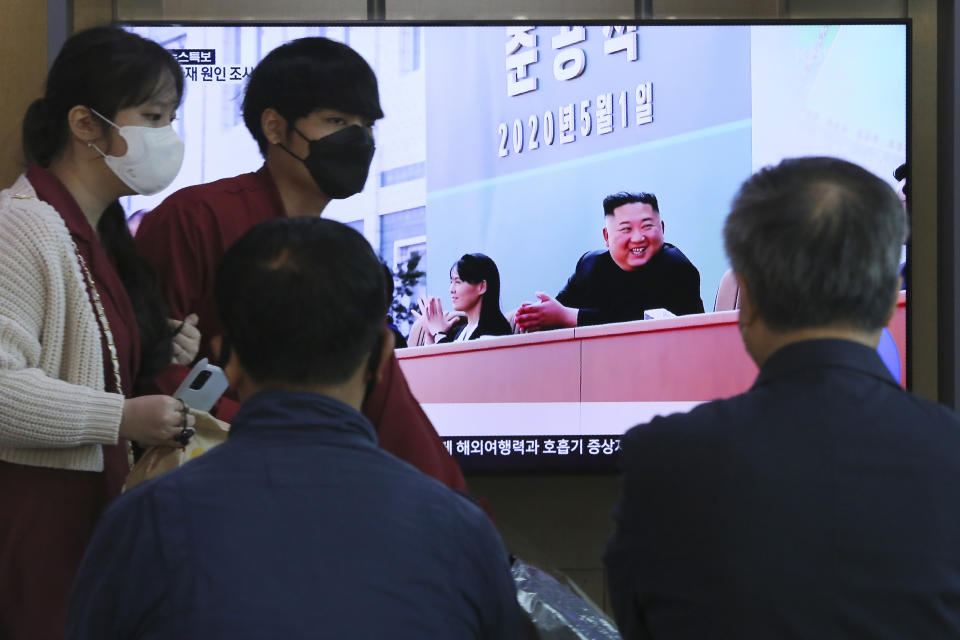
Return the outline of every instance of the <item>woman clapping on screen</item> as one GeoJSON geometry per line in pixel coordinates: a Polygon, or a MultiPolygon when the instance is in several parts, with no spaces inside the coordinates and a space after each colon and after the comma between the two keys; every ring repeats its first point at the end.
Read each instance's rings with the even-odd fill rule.
{"type": "Polygon", "coordinates": [[[513,332],[500,307],[500,279],[497,267],[493,260],[483,253],[464,254],[450,269],[450,293],[454,311],[445,313],[439,298],[433,297],[419,301],[420,313],[414,312],[424,328],[423,344],[462,342],[486,336],[508,335],[513,332]]]}

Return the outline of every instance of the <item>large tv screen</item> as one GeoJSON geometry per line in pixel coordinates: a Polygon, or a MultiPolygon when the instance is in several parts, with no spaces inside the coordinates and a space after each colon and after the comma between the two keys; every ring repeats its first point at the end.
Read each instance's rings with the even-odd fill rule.
{"type": "MultiPolygon", "coordinates": [[[[855,161],[898,187],[893,170],[906,162],[908,24],[685,24],[681,23],[527,24],[128,25],[129,29],[162,43],[179,58],[188,79],[185,97],[176,125],[186,144],[185,164],[175,183],[163,194],[125,198],[128,214],[142,216],[175,189],[258,169],[263,160],[239,113],[246,76],[261,58],[281,43],[306,36],[323,36],[347,43],[366,58],[378,76],[385,117],[375,125],[376,152],[365,189],[359,195],[331,203],[323,214],[361,230],[387,265],[399,274],[395,324],[406,335],[419,298],[435,297],[449,311],[451,268],[464,253],[483,253],[496,262],[501,280],[500,307],[509,319],[522,304],[538,304],[538,292],[554,298],[564,287],[585,253],[605,251],[603,198],[619,191],[656,194],[666,243],[675,246],[697,268],[704,313],[676,316],[651,309],[642,318],[401,349],[397,353],[410,385],[448,448],[466,469],[612,469],[622,433],[635,423],[748,389],[757,371],[739,342],[735,299],[720,231],[736,188],[754,171],[788,156],[829,155],[855,161]],[[424,277],[406,277],[410,265],[424,277]]],[[[887,365],[905,383],[905,295],[882,344],[887,365]]]]}

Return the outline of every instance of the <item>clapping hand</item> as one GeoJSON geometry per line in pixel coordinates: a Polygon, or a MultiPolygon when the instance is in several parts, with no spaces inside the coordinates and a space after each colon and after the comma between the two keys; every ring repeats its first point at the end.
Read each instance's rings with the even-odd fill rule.
{"type": "Polygon", "coordinates": [[[537,292],[538,303],[532,303],[524,302],[517,311],[515,315],[516,326],[523,332],[530,332],[561,327],[575,327],[577,323],[578,310],[563,305],[545,293],[537,292]]]}
{"type": "Polygon", "coordinates": [[[418,301],[418,306],[421,312],[411,311],[416,317],[422,319],[427,331],[431,336],[435,336],[439,333],[445,333],[451,329],[461,316],[455,312],[443,312],[442,303],[440,299],[436,297],[428,297],[426,300],[422,298],[418,301]]]}

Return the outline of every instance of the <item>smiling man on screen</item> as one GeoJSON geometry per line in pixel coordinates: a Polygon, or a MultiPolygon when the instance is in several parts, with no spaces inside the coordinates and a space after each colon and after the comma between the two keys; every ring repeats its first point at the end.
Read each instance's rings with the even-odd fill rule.
{"type": "Polygon", "coordinates": [[[605,220],[603,235],[608,250],[589,252],[582,256],[563,290],[554,299],[543,293],[536,293],[541,302],[533,304],[524,303],[516,312],[516,325],[524,332],[561,327],[573,327],[643,319],[646,310],[665,308],[676,316],[704,312],[700,291],[700,277],[697,269],[678,248],[664,241],[665,225],[661,219],[656,196],[649,193],[630,193],[622,192],[605,197],[603,204],[605,220]]]}

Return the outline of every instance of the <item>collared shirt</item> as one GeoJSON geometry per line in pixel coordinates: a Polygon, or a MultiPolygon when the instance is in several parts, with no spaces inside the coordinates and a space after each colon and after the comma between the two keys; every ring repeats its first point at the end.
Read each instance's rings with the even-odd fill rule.
{"type": "Polygon", "coordinates": [[[182,318],[191,313],[197,313],[200,319],[201,343],[198,357],[214,357],[210,340],[222,333],[213,297],[214,276],[225,252],[245,231],[262,222],[285,216],[284,206],[268,169],[264,165],[259,171],[200,185],[188,187],[174,193],[143,218],[135,238],[140,251],[152,264],[160,276],[163,291],[173,318],[182,318]]]}
{"type": "Polygon", "coordinates": [[[453,341],[454,342],[465,342],[469,341],[471,337],[476,330],[478,325],[476,324],[466,324],[457,335],[453,341]]]}
{"type": "Polygon", "coordinates": [[[142,485],[120,498],[102,519],[78,576],[68,617],[68,638],[493,638],[521,637],[522,620],[503,545],[485,514],[466,499],[377,447],[373,426],[359,412],[332,398],[313,393],[266,391],[246,400],[233,422],[228,441],[177,470],[142,485]]]}

